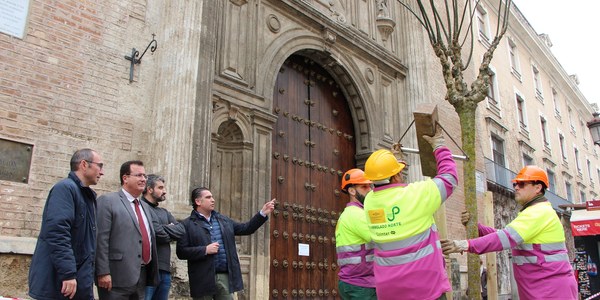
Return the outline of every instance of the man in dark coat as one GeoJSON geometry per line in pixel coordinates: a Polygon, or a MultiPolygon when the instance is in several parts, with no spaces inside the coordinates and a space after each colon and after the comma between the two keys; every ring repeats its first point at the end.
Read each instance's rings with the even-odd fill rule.
{"type": "Polygon", "coordinates": [[[70,162],[71,171],[66,179],[61,180],[50,191],[43,211],[41,227],[29,272],[29,295],[35,299],[76,299],[89,300],[93,299],[94,267],[96,240],[96,194],[89,186],[97,184],[103,173],[103,166],[102,157],[92,149],[79,149],[73,155],[70,162]]]}
{"type": "Polygon", "coordinates": [[[240,265],[235,243],[235,235],[250,235],[266,222],[268,215],[273,211],[275,204],[275,199],[265,203],[261,210],[245,223],[238,223],[225,216],[214,211],[215,201],[211,192],[206,188],[202,187],[192,190],[191,199],[194,209],[189,217],[183,221],[186,232],[177,243],[176,251],[178,258],[188,260],[188,270],[190,289],[190,293],[194,300],[223,299],[232,299],[232,293],[243,289],[240,265]]]}

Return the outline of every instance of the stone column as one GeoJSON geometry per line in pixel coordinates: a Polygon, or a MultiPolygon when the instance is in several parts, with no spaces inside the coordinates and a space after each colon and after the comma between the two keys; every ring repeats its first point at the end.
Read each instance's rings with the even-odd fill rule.
{"type": "Polygon", "coordinates": [[[217,6],[205,1],[171,1],[166,3],[157,4],[148,10],[157,14],[158,25],[149,27],[157,31],[158,49],[160,60],[157,66],[157,76],[152,104],[152,117],[148,120],[145,132],[149,135],[147,149],[149,154],[146,162],[148,171],[161,173],[166,179],[169,192],[169,199],[165,204],[177,217],[182,217],[189,212],[189,187],[207,183],[210,148],[211,88],[214,74],[217,6]]]}
{"type": "MultiPolygon", "coordinates": [[[[405,95],[398,95],[405,98],[407,103],[402,103],[401,118],[401,124],[399,125],[403,133],[414,118],[412,114],[418,104],[426,102],[434,102],[431,95],[430,80],[427,75],[428,63],[428,55],[431,53],[430,46],[427,42],[424,30],[413,15],[405,8],[400,5],[394,4],[397,11],[398,47],[398,55],[401,60],[408,68],[407,75],[405,81],[405,95]]],[[[409,168],[409,178],[416,179],[421,178],[421,170],[417,165],[419,161],[418,155],[408,154],[406,157],[409,164],[414,167],[409,168]]],[[[417,148],[416,133],[414,125],[403,139],[403,145],[417,148]]]]}

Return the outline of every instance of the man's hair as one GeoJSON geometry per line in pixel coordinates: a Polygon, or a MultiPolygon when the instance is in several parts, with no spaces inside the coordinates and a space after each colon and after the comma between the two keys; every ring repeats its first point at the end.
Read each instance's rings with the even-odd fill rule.
{"type": "Polygon", "coordinates": [[[146,186],[143,192],[143,194],[146,194],[149,188],[151,188],[153,189],[156,185],[158,181],[162,182],[163,184],[166,183],[165,179],[161,176],[157,174],[149,174],[147,178],[147,181],[146,186]]]}
{"type": "Polygon", "coordinates": [[[76,151],[75,152],[72,156],[70,162],[70,170],[72,171],[76,171],[79,169],[79,165],[81,161],[85,160],[86,161],[90,161],[90,163],[93,159],[94,150],[87,148],[83,148],[85,149],[80,149],[76,151]]]}
{"type": "Polygon", "coordinates": [[[133,165],[143,166],[143,162],[139,160],[130,160],[132,161],[128,161],[122,164],[120,168],[120,182],[122,186],[124,182],[123,180],[123,176],[125,175],[129,175],[131,171],[131,170],[130,166],[133,165]]]}
{"type": "Polygon", "coordinates": [[[537,181],[534,183],[542,185],[542,187],[541,191],[540,191],[542,195],[546,195],[545,194],[547,188],[544,182],[540,181],[537,181]]]}
{"type": "Polygon", "coordinates": [[[191,203],[194,209],[196,209],[197,206],[195,202],[195,199],[200,197],[203,191],[209,191],[209,189],[205,187],[199,187],[192,190],[190,198],[191,203]]]}

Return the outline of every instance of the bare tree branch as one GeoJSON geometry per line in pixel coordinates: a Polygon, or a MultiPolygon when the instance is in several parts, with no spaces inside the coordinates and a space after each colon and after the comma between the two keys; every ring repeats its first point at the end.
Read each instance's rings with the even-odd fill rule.
{"type": "Polygon", "coordinates": [[[424,28],[426,27],[425,23],[421,19],[413,10],[412,8],[407,5],[407,4],[402,1],[399,1],[399,3],[411,13],[419,22],[424,28]]]}

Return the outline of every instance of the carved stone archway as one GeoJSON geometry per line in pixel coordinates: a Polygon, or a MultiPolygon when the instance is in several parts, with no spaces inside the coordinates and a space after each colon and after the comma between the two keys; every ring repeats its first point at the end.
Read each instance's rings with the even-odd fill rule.
{"type": "Polygon", "coordinates": [[[365,71],[360,68],[351,58],[344,54],[344,51],[335,47],[335,33],[324,29],[321,36],[299,36],[295,33],[283,33],[266,49],[259,65],[258,75],[263,77],[258,81],[257,90],[265,96],[265,100],[272,106],[273,96],[269,94],[275,83],[279,69],[273,66],[282,66],[285,60],[293,54],[303,55],[316,61],[332,75],[340,85],[351,111],[356,132],[357,157],[367,156],[373,146],[373,142],[369,133],[372,126],[368,117],[371,111],[375,111],[373,96],[370,91],[368,82],[364,75],[365,71]]]}

